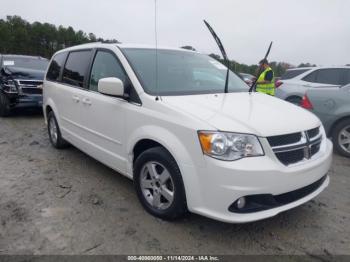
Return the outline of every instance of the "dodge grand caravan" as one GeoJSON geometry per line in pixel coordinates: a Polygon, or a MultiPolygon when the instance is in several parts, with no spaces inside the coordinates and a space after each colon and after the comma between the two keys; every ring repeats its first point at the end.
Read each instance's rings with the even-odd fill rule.
{"type": "Polygon", "coordinates": [[[189,50],[166,48],[157,49],[133,45],[92,43],[65,49],[56,53],[52,59],[44,83],[44,112],[50,140],[54,147],[61,148],[71,144],[108,166],[133,180],[138,197],[144,208],[153,215],[165,219],[177,219],[189,211],[222,221],[236,223],[248,222],[266,218],[303,204],[316,196],[327,187],[329,180],[327,173],[330,167],[332,155],[332,143],[327,139],[321,121],[311,113],[299,107],[267,95],[248,92],[248,86],[234,73],[230,71],[228,93],[224,93],[226,68],[211,57],[189,50]]]}

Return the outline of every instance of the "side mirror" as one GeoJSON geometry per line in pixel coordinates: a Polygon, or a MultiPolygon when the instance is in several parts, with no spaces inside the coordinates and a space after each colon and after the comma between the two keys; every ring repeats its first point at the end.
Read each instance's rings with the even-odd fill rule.
{"type": "Polygon", "coordinates": [[[124,87],[123,82],[119,79],[114,77],[111,77],[107,78],[103,78],[99,80],[98,85],[98,92],[100,92],[100,93],[112,96],[120,97],[124,97],[124,87]]]}

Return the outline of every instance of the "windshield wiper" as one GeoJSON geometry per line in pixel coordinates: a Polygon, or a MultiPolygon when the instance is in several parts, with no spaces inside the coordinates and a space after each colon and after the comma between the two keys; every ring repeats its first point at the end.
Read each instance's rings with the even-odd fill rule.
{"type": "MultiPolygon", "coordinates": [[[[249,93],[250,95],[253,90],[255,93],[256,89],[256,85],[259,78],[263,71],[263,66],[264,65],[260,64],[257,75],[254,81],[249,90],[249,93]]],[[[266,54],[263,60],[266,60],[271,50],[271,48],[273,43],[271,40],[271,42],[268,49],[266,54]]]]}
{"type": "Polygon", "coordinates": [[[223,45],[220,39],[216,34],[212,27],[210,25],[205,19],[204,22],[206,26],[207,26],[210,32],[214,38],[221,52],[227,67],[227,71],[225,83],[225,87],[224,92],[227,93],[228,93],[228,89],[229,75],[229,67],[230,63],[223,45]]]}

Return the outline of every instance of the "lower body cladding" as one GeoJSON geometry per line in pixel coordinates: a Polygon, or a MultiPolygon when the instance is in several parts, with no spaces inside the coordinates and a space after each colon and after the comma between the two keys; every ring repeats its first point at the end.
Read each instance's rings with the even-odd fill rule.
{"type": "Polygon", "coordinates": [[[221,161],[205,156],[206,160],[206,166],[200,168],[187,165],[181,165],[185,185],[188,207],[191,212],[197,213],[220,221],[232,223],[245,223],[263,219],[274,216],[282,212],[298,206],[314,198],[328,186],[329,182],[328,171],[331,165],[333,147],[331,142],[326,138],[322,143],[320,151],[311,159],[289,166],[283,165],[275,156],[273,152],[265,152],[265,156],[245,158],[235,161],[221,161]],[[196,175],[185,176],[189,172],[196,175]]]}

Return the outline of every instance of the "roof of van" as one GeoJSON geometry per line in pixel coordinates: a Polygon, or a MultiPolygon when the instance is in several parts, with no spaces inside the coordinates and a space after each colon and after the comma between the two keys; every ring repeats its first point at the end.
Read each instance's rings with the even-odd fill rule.
{"type": "MultiPolygon", "coordinates": [[[[122,49],[125,48],[145,49],[156,49],[156,45],[133,44],[129,44],[119,43],[118,44],[114,43],[109,43],[96,42],[92,43],[88,43],[75,46],[63,49],[57,52],[76,50],[80,49],[89,48],[107,47],[116,46],[122,49]]],[[[197,53],[197,51],[194,51],[177,47],[159,46],[157,46],[157,49],[164,50],[173,50],[189,52],[193,52],[197,53]]]]}

